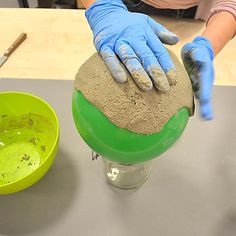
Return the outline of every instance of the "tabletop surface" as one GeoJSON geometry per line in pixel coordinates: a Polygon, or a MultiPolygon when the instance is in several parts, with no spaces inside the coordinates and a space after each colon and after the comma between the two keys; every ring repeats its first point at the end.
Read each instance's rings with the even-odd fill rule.
{"type": "Polygon", "coordinates": [[[236,228],[236,133],[235,116],[236,86],[226,87],[220,86],[214,87],[214,98],[213,102],[215,115],[215,119],[210,122],[202,122],[197,115],[190,119],[187,127],[182,136],[172,148],[158,158],[154,160],[151,177],[140,189],[133,191],[118,190],[107,184],[103,175],[102,159],[91,161],[91,151],[78,135],[73,122],[71,107],[73,81],[57,80],[42,80],[0,79],[0,91],[14,90],[28,92],[41,97],[51,104],[58,116],[61,129],[59,148],[54,164],[47,174],[38,183],[24,191],[14,194],[0,196],[0,235],[21,235],[44,236],[58,235],[111,236],[191,236],[195,235],[208,236],[235,236],[236,228]]]}
{"type": "MultiPolygon", "coordinates": [[[[2,8],[0,11],[0,30],[1,34],[0,41],[0,56],[22,32],[26,32],[28,36],[27,40],[13,53],[5,64],[0,69],[0,78],[21,78],[56,79],[73,80],[79,67],[95,52],[92,37],[92,33],[84,15],[84,10],[32,9],[12,9],[2,8]]],[[[201,34],[205,26],[205,22],[161,17],[158,21],[175,33],[180,36],[180,42],[175,46],[170,47],[177,55],[180,59],[180,51],[182,46],[187,42],[192,41],[194,37],[201,34]]],[[[214,84],[221,85],[236,85],[236,80],[235,76],[236,72],[235,62],[236,48],[236,41],[234,38],[215,59],[216,79],[214,84]]]]}

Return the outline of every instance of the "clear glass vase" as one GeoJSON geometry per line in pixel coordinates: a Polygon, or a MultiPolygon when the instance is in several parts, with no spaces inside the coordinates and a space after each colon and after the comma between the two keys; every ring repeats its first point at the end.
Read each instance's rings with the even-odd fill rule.
{"type": "Polygon", "coordinates": [[[123,189],[133,189],[138,188],[143,184],[144,184],[149,177],[150,175],[151,165],[151,161],[135,164],[125,164],[119,163],[103,158],[105,168],[104,169],[105,175],[108,182],[109,183],[114,186],[123,189]]]}

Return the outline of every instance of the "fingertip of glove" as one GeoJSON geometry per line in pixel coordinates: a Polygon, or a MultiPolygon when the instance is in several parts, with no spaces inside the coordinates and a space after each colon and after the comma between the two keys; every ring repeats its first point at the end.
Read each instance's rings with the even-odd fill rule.
{"type": "Polygon", "coordinates": [[[146,73],[147,72],[137,71],[133,71],[131,75],[134,80],[140,89],[146,92],[152,90],[153,86],[153,84],[151,80],[146,73]]]}
{"type": "Polygon", "coordinates": [[[117,83],[124,83],[128,80],[128,76],[124,70],[119,66],[113,66],[113,67],[110,65],[108,65],[108,69],[114,79],[117,83]]]}
{"type": "Polygon", "coordinates": [[[167,76],[160,68],[156,67],[149,67],[148,69],[154,85],[157,89],[159,91],[164,92],[168,92],[170,89],[170,84],[168,80],[167,76]]]}
{"type": "Polygon", "coordinates": [[[202,115],[202,117],[205,121],[209,121],[213,120],[213,115],[211,114],[206,114],[202,115]]]}
{"type": "Polygon", "coordinates": [[[155,87],[156,87],[158,91],[165,93],[169,92],[170,90],[170,85],[168,81],[169,80],[161,80],[163,81],[159,81],[158,83],[155,83],[155,87]]]}
{"type": "Polygon", "coordinates": [[[118,83],[123,83],[127,82],[128,77],[125,72],[121,71],[117,71],[119,72],[113,73],[114,80],[118,83]]]}
{"type": "Polygon", "coordinates": [[[172,32],[168,31],[163,31],[165,32],[159,32],[158,35],[162,42],[166,44],[173,45],[175,45],[177,42],[178,44],[179,38],[177,35],[172,32]]]}
{"type": "Polygon", "coordinates": [[[200,105],[201,115],[201,117],[205,120],[209,120],[207,121],[213,120],[213,114],[212,109],[209,103],[208,104],[200,105]]]}
{"type": "Polygon", "coordinates": [[[177,73],[175,69],[172,68],[166,72],[166,75],[169,82],[170,86],[173,86],[177,84],[177,78],[176,77],[177,73]]]}
{"type": "Polygon", "coordinates": [[[189,52],[190,49],[191,51],[192,47],[192,43],[187,43],[182,47],[181,51],[181,55],[182,59],[185,55],[185,54],[189,52]]]}

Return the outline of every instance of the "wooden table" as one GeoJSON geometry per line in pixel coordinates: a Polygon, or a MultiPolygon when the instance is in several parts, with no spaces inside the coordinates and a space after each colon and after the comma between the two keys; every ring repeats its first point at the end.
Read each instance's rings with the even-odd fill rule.
{"type": "MultiPolygon", "coordinates": [[[[12,9],[2,8],[0,11],[0,30],[1,34],[0,41],[0,53],[2,54],[17,37],[22,32],[26,32],[28,36],[27,40],[15,51],[4,65],[0,69],[0,78],[29,78],[52,79],[58,79],[73,80],[78,69],[95,51],[92,40],[92,33],[86,20],[84,14],[84,10],[69,10],[47,9],[12,9]]],[[[232,85],[236,85],[236,79],[234,75],[236,74],[235,60],[236,50],[236,41],[234,38],[218,56],[215,61],[216,73],[216,84],[232,85]]],[[[181,48],[183,44],[192,40],[195,36],[200,34],[204,27],[204,22],[190,20],[181,20],[165,18],[160,18],[160,22],[168,28],[180,36],[181,40],[177,46],[171,47],[174,52],[179,56],[181,48]]]]}

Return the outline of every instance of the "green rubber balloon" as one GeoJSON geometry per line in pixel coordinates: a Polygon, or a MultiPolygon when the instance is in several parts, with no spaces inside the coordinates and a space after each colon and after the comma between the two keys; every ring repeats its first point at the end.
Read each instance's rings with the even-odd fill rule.
{"type": "Polygon", "coordinates": [[[189,117],[189,112],[187,108],[182,108],[173,116],[169,120],[163,127],[159,133],[148,135],[135,133],[123,128],[120,128],[110,122],[108,118],[97,108],[91,103],[78,91],[74,89],[72,101],[72,110],[75,124],[79,133],[88,146],[100,155],[110,160],[125,164],[134,164],[150,160],[158,156],[172,146],[181,135],[186,127],[189,117]]]}

